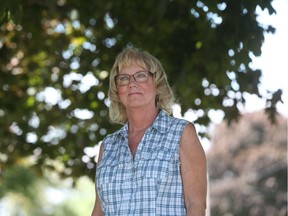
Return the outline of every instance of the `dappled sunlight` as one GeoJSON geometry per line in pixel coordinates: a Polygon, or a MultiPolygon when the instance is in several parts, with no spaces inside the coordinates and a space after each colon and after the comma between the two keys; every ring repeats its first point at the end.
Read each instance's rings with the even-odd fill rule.
{"type": "Polygon", "coordinates": [[[121,126],[109,123],[109,107],[111,103],[108,97],[109,75],[116,54],[125,46],[137,47],[155,54],[162,62],[177,100],[173,107],[173,116],[186,119],[194,124],[205,152],[211,156],[211,182],[215,183],[211,195],[212,207],[216,213],[211,215],[236,215],[233,211],[239,210],[239,215],[265,215],[268,211],[272,215],[282,215],[271,205],[267,212],[260,214],[267,205],[266,201],[274,199],[277,204],[285,199],[282,193],[282,181],[287,182],[282,172],[285,150],[281,144],[288,140],[282,139],[284,126],[270,126],[266,121],[264,129],[257,121],[238,125],[235,120],[240,120],[247,115],[253,120],[253,114],[266,108],[266,115],[261,115],[260,121],[269,118],[272,122],[280,117],[288,117],[288,92],[285,71],[287,67],[288,34],[286,25],[288,0],[260,1],[228,1],[224,2],[206,1],[152,1],[126,3],[119,1],[92,1],[85,5],[80,1],[20,1],[2,0],[5,7],[0,14],[0,87],[0,215],[9,216],[13,214],[35,216],[44,215],[63,216],[90,215],[94,201],[94,190],[95,172],[101,142],[106,135],[112,133],[121,126]],[[229,132],[216,134],[219,128],[226,120],[231,124],[226,128],[229,132]],[[214,144],[216,138],[222,145],[214,144]],[[256,203],[250,210],[250,203],[256,203]],[[267,142],[261,143],[261,138],[267,142]]]}

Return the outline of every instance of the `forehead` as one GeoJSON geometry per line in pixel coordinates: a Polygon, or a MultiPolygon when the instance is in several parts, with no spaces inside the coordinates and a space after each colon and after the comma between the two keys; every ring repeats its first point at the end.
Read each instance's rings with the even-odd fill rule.
{"type": "Polygon", "coordinates": [[[126,55],[126,58],[123,58],[118,61],[117,67],[117,71],[118,73],[122,71],[125,68],[135,66],[141,67],[143,69],[148,69],[148,65],[147,64],[144,60],[144,59],[134,56],[129,58],[126,55]]]}
{"type": "Polygon", "coordinates": [[[130,65],[128,66],[123,66],[119,72],[119,74],[133,74],[137,72],[145,70],[146,69],[141,66],[137,65],[130,65]]]}

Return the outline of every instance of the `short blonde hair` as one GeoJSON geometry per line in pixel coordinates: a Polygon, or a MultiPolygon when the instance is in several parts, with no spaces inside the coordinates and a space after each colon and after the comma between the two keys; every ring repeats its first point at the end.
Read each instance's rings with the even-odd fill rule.
{"type": "Polygon", "coordinates": [[[125,67],[135,65],[142,67],[146,70],[154,74],[154,82],[156,90],[155,106],[159,109],[163,109],[165,111],[169,114],[173,113],[172,112],[172,106],[174,102],[174,95],[172,90],[168,82],[166,74],[159,60],[146,51],[142,51],[136,48],[127,48],[120,52],[117,56],[114,64],[110,72],[110,81],[108,95],[110,101],[109,112],[110,120],[114,123],[125,124],[127,121],[127,117],[125,108],[121,102],[118,95],[117,88],[115,81],[115,76],[125,67]]]}

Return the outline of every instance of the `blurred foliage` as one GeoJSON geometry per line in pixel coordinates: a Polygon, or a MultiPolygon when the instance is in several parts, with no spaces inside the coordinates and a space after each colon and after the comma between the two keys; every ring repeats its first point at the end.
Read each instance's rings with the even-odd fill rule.
{"type": "Polygon", "coordinates": [[[0,194],[0,198],[4,195],[6,191],[12,192],[16,192],[24,194],[31,199],[33,198],[33,192],[34,194],[33,188],[33,184],[34,186],[36,176],[34,175],[33,171],[32,171],[25,167],[18,166],[14,166],[10,168],[10,169],[3,173],[3,177],[4,181],[2,183],[1,181],[0,194]]]}
{"type": "Polygon", "coordinates": [[[265,215],[287,216],[287,210],[287,119],[281,116],[277,116],[277,124],[272,125],[267,119],[262,111],[250,114],[245,114],[238,123],[234,123],[229,126],[225,123],[218,125],[213,134],[212,141],[212,145],[207,155],[209,167],[210,185],[210,197],[211,215],[215,216],[230,215],[239,216],[248,215],[252,216],[265,215]]]}
{"type": "Polygon", "coordinates": [[[109,71],[116,55],[126,46],[134,46],[147,50],[160,59],[166,70],[183,112],[192,109],[201,113],[195,123],[206,125],[210,122],[208,115],[209,111],[214,109],[223,111],[227,120],[231,121],[239,118],[238,104],[246,103],[242,93],[255,94],[266,99],[269,117],[273,119],[277,111],[275,107],[281,100],[281,90],[276,94],[270,91],[265,95],[260,95],[258,88],[261,71],[250,69],[251,55],[260,56],[265,32],[274,32],[274,27],[260,25],[257,21],[256,8],[266,9],[270,14],[275,13],[270,0],[240,1],[229,0],[219,1],[208,0],[204,2],[186,0],[172,1],[168,0],[124,1],[101,0],[93,1],[66,0],[0,0],[0,78],[0,175],[8,168],[17,164],[19,159],[30,159],[32,167],[40,175],[47,171],[56,171],[60,176],[77,178],[86,175],[93,179],[95,174],[95,146],[109,133],[115,131],[118,126],[109,124],[108,109],[109,103],[107,96],[109,71]]]}
{"type": "Polygon", "coordinates": [[[27,215],[32,216],[59,216],[68,215],[72,216],[85,215],[90,215],[91,211],[93,207],[95,198],[93,193],[94,189],[94,182],[90,179],[86,177],[78,178],[74,187],[72,187],[72,182],[67,179],[64,181],[56,177],[59,176],[54,173],[50,173],[43,178],[42,176],[38,176],[33,170],[23,166],[12,166],[9,170],[5,171],[1,182],[0,193],[0,215],[11,216],[27,215]]]}

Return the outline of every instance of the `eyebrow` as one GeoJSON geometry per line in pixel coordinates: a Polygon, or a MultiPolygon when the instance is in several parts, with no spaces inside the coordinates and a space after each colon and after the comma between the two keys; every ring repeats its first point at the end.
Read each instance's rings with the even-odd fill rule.
{"type": "MultiPolygon", "coordinates": [[[[147,70],[140,70],[136,72],[130,75],[133,75],[139,72],[150,72],[147,70]]],[[[120,73],[120,71],[118,75],[129,75],[131,74],[124,73],[120,73]]]]}

